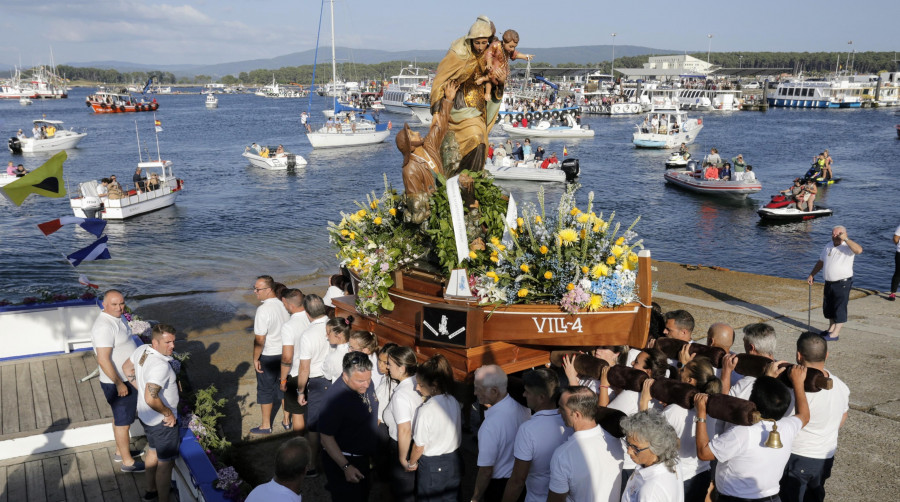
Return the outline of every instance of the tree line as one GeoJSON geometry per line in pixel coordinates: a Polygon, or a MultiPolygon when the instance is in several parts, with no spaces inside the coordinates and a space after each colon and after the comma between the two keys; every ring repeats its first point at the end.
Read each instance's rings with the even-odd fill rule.
{"type": "MultiPolygon", "coordinates": [[[[894,53],[884,52],[835,53],[830,52],[719,52],[709,54],[710,63],[727,68],[786,68],[793,73],[802,72],[806,75],[817,76],[850,69],[856,73],[877,73],[883,71],[899,71],[894,53]]],[[[57,69],[60,75],[71,80],[82,80],[112,84],[145,83],[150,76],[154,77],[154,82],[162,84],[204,84],[218,81],[227,85],[239,85],[258,86],[271,83],[273,79],[280,84],[293,84],[307,85],[312,81],[313,65],[289,66],[276,69],[258,69],[233,75],[226,75],[218,79],[208,75],[198,75],[178,78],[171,72],[156,70],[151,71],[121,72],[117,70],[59,65],[57,69]]],[[[344,63],[338,64],[338,77],[348,81],[387,81],[409,63],[405,61],[391,61],[374,64],[344,63]]],[[[611,61],[603,61],[595,64],[561,63],[555,65],[543,62],[532,62],[533,67],[584,68],[611,73],[611,61]]],[[[647,61],[648,55],[615,58],[615,68],[641,68],[647,61]]],[[[320,63],[315,70],[316,84],[323,85],[331,80],[331,63],[320,63]]],[[[418,63],[419,68],[436,69],[438,62],[418,63]]],[[[695,53],[689,55],[706,61],[707,53],[695,53]]],[[[524,63],[517,63],[516,67],[524,67],[524,63]]]]}

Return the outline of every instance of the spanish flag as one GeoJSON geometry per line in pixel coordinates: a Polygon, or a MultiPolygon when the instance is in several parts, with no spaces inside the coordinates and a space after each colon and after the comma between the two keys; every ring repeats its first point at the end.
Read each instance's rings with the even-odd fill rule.
{"type": "Polygon", "coordinates": [[[154,119],[155,124],[155,128],[156,132],[162,132],[163,130],[161,126],[161,122],[162,121],[154,119]]]}
{"type": "Polygon", "coordinates": [[[11,183],[0,188],[0,193],[19,207],[29,195],[34,194],[55,198],[65,197],[66,192],[62,177],[63,173],[63,163],[68,157],[64,150],[55,155],[40,167],[11,183]]]}

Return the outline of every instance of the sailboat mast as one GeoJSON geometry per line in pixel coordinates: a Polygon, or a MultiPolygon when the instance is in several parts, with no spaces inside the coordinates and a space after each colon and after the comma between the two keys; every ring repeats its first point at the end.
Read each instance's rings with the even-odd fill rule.
{"type": "Polygon", "coordinates": [[[331,22],[331,35],[332,57],[332,84],[333,106],[334,111],[336,108],[337,94],[336,90],[337,86],[336,75],[336,56],[335,41],[334,18],[334,0],[330,0],[331,22]]]}
{"type": "Polygon", "coordinates": [[[143,162],[142,157],[140,142],[137,120],[135,120],[135,126],[137,139],[137,143],[139,155],[139,162],[143,162]]]}

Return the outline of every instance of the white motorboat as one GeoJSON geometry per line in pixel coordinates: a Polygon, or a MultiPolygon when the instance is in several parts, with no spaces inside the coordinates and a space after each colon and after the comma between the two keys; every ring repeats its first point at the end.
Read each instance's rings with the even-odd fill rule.
{"type": "Polygon", "coordinates": [[[712,196],[742,199],[751,194],[759,192],[762,188],[761,184],[756,180],[738,180],[729,181],[717,179],[704,179],[701,171],[685,170],[671,170],[664,174],[665,181],[686,190],[712,196]]]}
{"type": "Polygon", "coordinates": [[[419,68],[413,65],[401,69],[400,74],[392,76],[389,84],[384,90],[382,98],[382,103],[386,110],[393,113],[409,115],[412,111],[403,103],[412,100],[413,95],[420,94],[430,94],[430,83],[432,76],[429,70],[419,68]]]}
{"type": "Polygon", "coordinates": [[[0,172],[0,187],[4,186],[17,180],[19,177],[2,172],[1,174],[0,172]]]}
{"type": "Polygon", "coordinates": [[[79,142],[87,135],[85,132],[78,132],[72,129],[67,130],[62,128],[63,121],[53,120],[37,119],[33,121],[37,129],[43,128],[45,137],[30,138],[26,137],[11,137],[8,142],[8,147],[11,152],[16,154],[25,153],[50,152],[58,151],[76,147],[79,142]]]}
{"type": "Polygon", "coordinates": [[[205,99],[205,104],[206,108],[217,108],[218,106],[218,98],[213,94],[207,94],[206,101],[205,99]]]}
{"type": "Polygon", "coordinates": [[[254,94],[261,97],[274,98],[303,98],[309,96],[309,90],[295,88],[291,86],[283,86],[277,83],[273,73],[273,82],[258,89],[254,94]]]}
{"type": "Polygon", "coordinates": [[[295,154],[285,151],[276,154],[277,147],[263,147],[259,152],[248,146],[243,153],[242,156],[250,161],[253,166],[269,170],[283,170],[292,169],[296,167],[302,167],[307,165],[306,159],[300,155],[295,154]]]}
{"type": "MultiPolygon", "coordinates": [[[[330,148],[367,145],[381,143],[390,135],[388,124],[376,123],[374,119],[369,115],[362,114],[348,113],[343,121],[336,117],[330,120],[324,125],[308,133],[307,136],[313,148],[330,148]]],[[[331,0],[331,17],[332,73],[332,81],[337,83],[334,33],[334,19],[333,0],[331,0]]],[[[337,110],[339,106],[336,95],[334,95],[332,109],[337,110]]]]}
{"type": "Polygon", "coordinates": [[[593,137],[596,133],[587,125],[578,125],[573,118],[567,116],[568,125],[552,125],[550,121],[542,120],[533,126],[525,127],[517,127],[509,123],[505,123],[501,124],[501,129],[512,137],[554,138],[582,138],[593,137]]]}
{"type": "Polygon", "coordinates": [[[30,98],[23,96],[19,99],[19,104],[23,106],[27,106],[32,104],[33,102],[30,98]]]}
{"type": "Polygon", "coordinates": [[[541,168],[542,160],[531,160],[512,163],[507,156],[495,164],[489,158],[485,166],[485,170],[491,173],[496,180],[534,181],[539,182],[560,182],[573,181],[580,175],[580,167],[578,159],[566,159],[561,163],[550,164],[547,168],[541,168]]]}
{"type": "Polygon", "coordinates": [[[426,103],[410,102],[408,101],[403,103],[410,109],[412,113],[422,124],[429,125],[432,123],[433,116],[431,112],[430,104],[426,103]]]}
{"type": "Polygon", "coordinates": [[[678,147],[682,144],[692,144],[703,127],[702,118],[691,119],[687,118],[687,114],[676,106],[675,108],[652,109],[646,115],[643,123],[635,125],[636,130],[633,134],[633,143],[636,147],[645,148],[673,148],[678,147]]]}
{"type": "Polygon", "coordinates": [[[129,186],[123,183],[119,191],[112,190],[102,196],[98,192],[99,183],[95,180],[79,183],[78,195],[70,198],[70,205],[76,217],[93,218],[101,218],[111,220],[122,220],[168,207],[174,204],[184,185],[183,180],[175,177],[172,169],[173,163],[168,160],[162,160],[159,151],[159,144],[157,135],[157,159],[144,162],[139,153],[139,161],[138,165],[146,179],[141,186],[129,186]]]}

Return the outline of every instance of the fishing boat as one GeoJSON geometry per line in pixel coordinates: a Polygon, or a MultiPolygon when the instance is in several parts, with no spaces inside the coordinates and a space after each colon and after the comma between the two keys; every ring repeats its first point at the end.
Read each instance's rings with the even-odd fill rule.
{"type": "Polygon", "coordinates": [[[685,112],[675,107],[658,109],[654,107],[646,115],[643,123],[635,125],[636,130],[633,134],[633,142],[636,147],[643,148],[674,148],[683,144],[692,144],[704,126],[701,118],[689,119],[685,112]]]}
{"type": "Polygon", "coordinates": [[[542,161],[536,160],[523,161],[512,164],[508,162],[499,162],[495,164],[489,160],[485,165],[485,170],[491,173],[496,180],[532,181],[539,182],[572,182],[580,175],[580,164],[578,159],[566,159],[560,163],[551,164],[546,168],[541,167],[542,161]]]}
{"type": "Polygon", "coordinates": [[[123,220],[172,206],[184,188],[184,182],[173,174],[173,161],[161,159],[157,134],[157,160],[143,161],[139,147],[139,162],[137,166],[148,177],[143,186],[134,186],[122,185],[120,193],[114,194],[111,189],[109,194],[100,195],[97,190],[99,183],[95,180],[79,183],[78,194],[70,199],[70,205],[76,217],[91,218],[101,218],[109,220],[123,220]]]}
{"type": "MultiPolygon", "coordinates": [[[[371,115],[351,113],[346,114],[342,121],[337,114],[325,124],[306,134],[313,148],[329,148],[370,145],[383,142],[390,135],[389,124],[377,123],[371,115]]],[[[333,0],[331,0],[331,34],[332,56],[332,81],[337,81],[335,46],[334,19],[333,0]]],[[[337,110],[339,106],[336,96],[332,96],[332,110],[337,110]]],[[[313,74],[313,82],[316,75],[313,74]]]]}
{"type": "Polygon", "coordinates": [[[213,94],[207,94],[206,101],[205,99],[205,104],[206,108],[217,108],[218,106],[218,98],[213,94]]]}
{"type": "Polygon", "coordinates": [[[37,119],[33,121],[35,128],[44,131],[44,137],[11,137],[8,141],[8,148],[14,154],[58,151],[76,147],[79,142],[86,136],[86,132],[78,132],[73,129],[62,129],[63,122],[58,120],[37,119]]]}
{"type": "Polygon", "coordinates": [[[250,161],[253,166],[269,170],[286,170],[307,165],[306,159],[300,155],[294,154],[287,151],[277,152],[277,147],[272,146],[268,147],[263,147],[258,151],[251,147],[247,147],[243,153],[242,156],[250,161]]]}
{"type": "Polygon", "coordinates": [[[159,105],[154,97],[149,103],[142,98],[138,100],[124,89],[119,92],[114,92],[101,89],[86,97],[86,105],[93,110],[94,113],[120,113],[135,112],[156,111],[159,105]]]}
{"type": "Polygon", "coordinates": [[[697,193],[711,196],[741,199],[758,192],[763,188],[757,180],[733,180],[707,179],[703,178],[701,171],[687,170],[668,170],[664,175],[666,182],[683,189],[697,193]]]}

